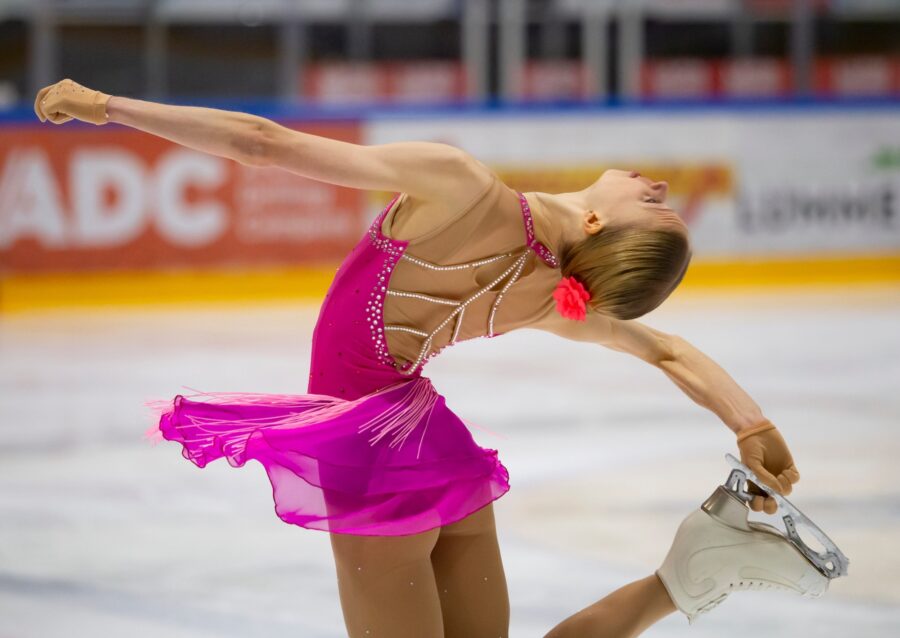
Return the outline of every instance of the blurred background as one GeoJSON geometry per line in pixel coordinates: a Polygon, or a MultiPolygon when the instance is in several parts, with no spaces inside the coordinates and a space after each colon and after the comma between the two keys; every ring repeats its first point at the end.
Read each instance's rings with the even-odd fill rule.
{"type": "MultiPolygon", "coordinates": [[[[900,0],[0,0],[0,638],[67,636],[345,636],[327,535],[283,524],[274,514],[262,466],[195,468],[170,443],[153,448],[140,439],[150,420],[142,402],[185,390],[303,393],[318,306],[339,264],[394,193],[357,191],[199,153],[120,125],[40,124],[32,109],[36,91],[65,77],[113,95],[250,112],[299,130],[367,145],[415,139],[453,144],[473,154],[517,190],[555,193],[583,189],[608,168],[632,169],[670,184],[670,202],[690,225],[696,251],[685,281],[669,301],[641,321],[686,338],[726,368],[783,431],[803,476],[790,499],[824,529],[851,559],[850,577],[834,581],[825,599],[807,601],[784,594],[742,591],[692,627],[676,613],[647,632],[654,636],[900,636],[900,562],[891,543],[900,537],[900,494],[894,478],[900,433],[900,0]]],[[[460,343],[429,364],[427,373],[457,412],[488,430],[472,432],[481,445],[499,449],[514,489],[494,504],[512,600],[512,636],[541,636],[566,616],[659,567],[680,521],[728,476],[724,452],[737,453],[731,432],[653,368],[623,355],[526,329],[495,340],[460,343]]]]}

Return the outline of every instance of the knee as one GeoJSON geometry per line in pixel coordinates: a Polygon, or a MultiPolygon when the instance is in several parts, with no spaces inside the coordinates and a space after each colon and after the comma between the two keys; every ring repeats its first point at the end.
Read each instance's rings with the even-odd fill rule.
{"type": "Polygon", "coordinates": [[[576,614],[561,622],[542,637],[545,638],[579,638],[586,636],[594,635],[594,631],[591,631],[593,624],[581,614],[576,614]]]}
{"type": "Polygon", "coordinates": [[[562,623],[552,629],[541,638],[568,638],[575,635],[571,629],[567,628],[568,623],[562,623]]]}

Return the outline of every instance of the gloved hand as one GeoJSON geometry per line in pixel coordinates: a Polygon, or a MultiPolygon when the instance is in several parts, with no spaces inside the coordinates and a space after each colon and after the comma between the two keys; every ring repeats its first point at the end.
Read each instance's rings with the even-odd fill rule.
{"type": "MultiPolygon", "coordinates": [[[[760,480],[773,490],[785,496],[792,492],[792,484],[797,482],[800,477],[786,443],[774,424],[767,420],[760,424],[740,433],[737,438],[737,444],[740,451],[741,462],[752,470],[760,480]]],[[[776,513],[777,505],[774,499],[766,494],[749,480],[747,490],[756,495],[749,504],[753,511],[764,511],[768,514],[776,513]]]]}
{"type": "Polygon", "coordinates": [[[64,79],[52,85],[45,87],[38,92],[34,105],[34,109],[39,119],[43,122],[49,119],[53,124],[62,124],[71,120],[76,119],[98,125],[108,124],[106,105],[111,96],[85,87],[69,79],[64,79]]]}

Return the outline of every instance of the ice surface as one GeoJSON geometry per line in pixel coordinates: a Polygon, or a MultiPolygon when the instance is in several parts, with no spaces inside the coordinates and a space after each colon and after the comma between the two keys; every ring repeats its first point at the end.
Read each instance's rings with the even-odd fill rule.
{"type": "MultiPolygon", "coordinates": [[[[240,470],[219,462],[200,470],[181,457],[177,444],[146,445],[140,438],[148,424],[143,400],[170,397],[186,386],[202,390],[301,393],[306,390],[311,332],[317,307],[298,306],[89,311],[3,317],[0,334],[0,637],[30,638],[78,635],[181,638],[210,636],[334,638],[345,635],[327,534],[287,525],[275,516],[263,467],[252,462],[240,470]]],[[[511,491],[494,504],[512,604],[512,637],[540,637],[562,619],[630,581],[649,575],[662,561],[680,521],[729,475],[724,453],[736,452],[733,434],[711,413],[690,401],[663,373],[628,355],[524,329],[493,340],[481,339],[455,345],[427,364],[426,373],[460,416],[497,434],[472,429],[481,446],[497,448],[511,475],[511,491]]],[[[893,543],[900,539],[900,499],[896,469],[900,443],[900,289],[877,289],[677,296],[643,321],[686,338],[726,368],[782,430],[802,475],[790,499],[827,532],[850,558],[850,577],[835,580],[824,598],[809,601],[783,592],[739,592],[690,628],[682,615],[673,613],[644,635],[662,637],[767,636],[866,637],[900,635],[900,559],[893,543]]]]}

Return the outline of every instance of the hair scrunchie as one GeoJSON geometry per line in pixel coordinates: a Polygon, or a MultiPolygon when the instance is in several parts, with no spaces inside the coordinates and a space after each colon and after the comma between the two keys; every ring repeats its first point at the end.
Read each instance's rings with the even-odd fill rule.
{"type": "Polygon", "coordinates": [[[553,292],[553,296],[556,301],[556,309],[563,317],[574,320],[581,321],[585,321],[587,306],[586,302],[590,300],[591,296],[589,292],[582,283],[573,276],[563,277],[553,292]]]}

